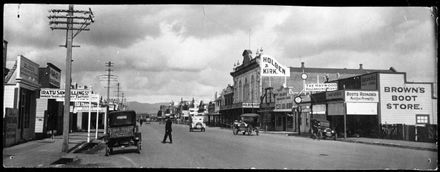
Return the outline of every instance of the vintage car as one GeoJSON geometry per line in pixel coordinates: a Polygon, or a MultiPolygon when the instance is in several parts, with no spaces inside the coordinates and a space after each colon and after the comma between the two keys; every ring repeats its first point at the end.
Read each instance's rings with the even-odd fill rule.
{"type": "Polygon", "coordinates": [[[337,135],[336,131],[330,128],[330,122],[328,120],[324,119],[317,118],[313,118],[312,120],[311,118],[311,123],[317,123],[318,129],[318,135],[317,135],[319,139],[325,139],[329,138],[335,140],[336,140],[337,136],[337,135]]]}
{"type": "Polygon", "coordinates": [[[259,128],[258,121],[259,115],[254,113],[248,113],[240,115],[241,119],[240,121],[235,121],[232,127],[233,127],[233,134],[236,135],[240,132],[242,132],[243,135],[248,134],[248,135],[252,135],[253,131],[258,137],[260,126],[259,128]]]}
{"type": "Polygon", "coordinates": [[[127,147],[135,147],[137,152],[140,153],[141,147],[141,134],[137,125],[136,124],[136,115],[135,111],[116,111],[108,113],[108,122],[107,133],[104,138],[106,145],[106,151],[105,155],[107,156],[113,153],[114,148],[120,148],[124,149],[127,147]]]}
{"type": "Polygon", "coordinates": [[[190,132],[194,131],[194,129],[200,129],[200,131],[205,132],[206,124],[204,122],[204,116],[202,115],[195,115],[190,118],[189,129],[190,132]]]}

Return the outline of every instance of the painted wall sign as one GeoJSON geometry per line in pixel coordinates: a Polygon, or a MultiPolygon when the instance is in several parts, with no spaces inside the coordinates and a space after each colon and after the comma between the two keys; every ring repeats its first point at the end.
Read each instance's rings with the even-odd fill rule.
{"type": "Polygon", "coordinates": [[[280,88],[282,89],[277,89],[274,91],[275,97],[275,109],[284,109],[289,110],[292,108],[294,100],[294,95],[289,93],[292,93],[292,89],[288,88],[280,88]]]}
{"type": "Polygon", "coordinates": [[[377,74],[374,73],[374,74],[367,75],[361,76],[361,89],[364,90],[377,90],[377,74]]]}
{"type": "Polygon", "coordinates": [[[332,91],[337,90],[337,83],[313,83],[309,84],[306,84],[305,91],[321,92],[326,91],[332,91]]]}
{"type": "Polygon", "coordinates": [[[379,102],[379,98],[378,93],[377,91],[345,91],[345,102],[355,102],[359,103],[364,102],[368,102],[372,103],[375,102],[379,102]]]}
{"type": "Polygon", "coordinates": [[[261,74],[263,76],[290,76],[290,68],[287,67],[278,63],[276,59],[267,55],[262,55],[260,60],[261,74]]]}
{"type": "Polygon", "coordinates": [[[21,55],[17,56],[17,64],[18,64],[17,68],[18,70],[17,74],[17,79],[26,81],[34,84],[37,85],[39,84],[39,78],[38,74],[39,66],[38,64],[28,59],[21,55]]]}
{"type": "Polygon", "coordinates": [[[416,114],[429,114],[430,123],[432,123],[433,116],[438,114],[433,114],[432,107],[433,109],[432,88],[432,84],[426,83],[405,83],[404,78],[404,74],[379,74],[380,82],[380,97],[381,119],[381,123],[387,123],[391,124],[398,123],[402,124],[415,125],[416,119],[416,114]]]}
{"type": "Polygon", "coordinates": [[[61,76],[61,72],[58,71],[50,67],[49,68],[49,83],[58,87],[60,87],[61,76]]]}

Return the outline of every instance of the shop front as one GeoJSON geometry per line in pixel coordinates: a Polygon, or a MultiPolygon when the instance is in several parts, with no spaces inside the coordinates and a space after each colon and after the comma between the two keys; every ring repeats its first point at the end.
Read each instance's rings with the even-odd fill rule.
{"type": "Polygon", "coordinates": [[[281,89],[277,89],[274,91],[275,97],[275,104],[274,109],[272,112],[274,116],[274,125],[275,123],[274,130],[277,131],[295,131],[294,124],[294,117],[292,112],[293,102],[293,94],[289,94],[291,93],[290,88],[279,88],[281,89]]]}
{"type": "Polygon", "coordinates": [[[344,136],[344,128],[346,128],[346,133],[348,137],[354,136],[367,137],[373,137],[377,136],[379,130],[378,115],[378,110],[379,95],[377,91],[346,90],[339,90],[335,91],[326,92],[327,108],[327,112],[328,118],[330,122],[330,126],[336,130],[340,136],[344,136]]]}
{"type": "MultiPolygon", "coordinates": [[[[13,69],[9,73],[5,81],[6,82],[5,86],[4,105],[4,112],[3,116],[5,119],[5,112],[6,108],[12,109],[16,109],[17,116],[16,121],[17,122],[11,121],[8,122],[16,123],[17,127],[14,142],[16,143],[10,143],[13,144],[25,141],[35,139],[35,127],[36,105],[36,101],[39,91],[40,87],[38,75],[38,71],[39,65],[32,61],[21,55],[16,58],[17,59],[13,69]]],[[[11,110],[12,113],[16,110],[11,110]]]]}
{"type": "MultiPolygon", "coordinates": [[[[35,131],[36,137],[40,138],[45,137],[49,135],[59,135],[62,131],[62,123],[58,120],[62,118],[63,103],[57,101],[53,99],[45,99],[37,98],[37,106],[35,124],[35,131]]],[[[39,79],[41,88],[60,88],[61,76],[61,70],[57,67],[51,63],[47,63],[47,67],[39,68],[39,79]]]]}

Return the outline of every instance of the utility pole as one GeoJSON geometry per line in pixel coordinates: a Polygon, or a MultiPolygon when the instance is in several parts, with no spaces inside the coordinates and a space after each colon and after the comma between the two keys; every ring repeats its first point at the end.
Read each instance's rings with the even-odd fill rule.
{"type": "Polygon", "coordinates": [[[72,45],[74,37],[78,35],[82,30],[88,31],[91,29],[85,28],[89,25],[94,22],[93,13],[89,7],[89,11],[74,10],[74,6],[69,3],[68,10],[54,9],[48,11],[53,14],[48,16],[49,20],[49,25],[52,30],[57,29],[62,30],[66,30],[66,41],[65,45],[60,46],[67,48],[66,63],[66,68],[65,91],[64,107],[63,120],[63,137],[62,152],[68,152],[69,128],[70,102],[71,75],[72,55],[72,47],[80,47],[72,45]],[[75,16],[74,13],[76,14],[80,13],[83,16],[75,16]],[[65,15],[61,15],[58,13],[68,13],[65,15]],[[81,26],[75,28],[74,25],[79,26],[77,25],[81,24],[81,26]],[[74,36],[73,30],[77,30],[74,36]],[[66,21],[58,20],[60,19],[66,19],[66,21]],[[57,25],[66,25],[61,27],[57,25]]]}
{"type": "Polygon", "coordinates": [[[120,103],[119,98],[120,87],[120,83],[118,81],[117,86],[117,102],[120,103]]]}
{"type": "Polygon", "coordinates": [[[122,109],[125,110],[124,99],[124,93],[122,91],[122,96],[121,100],[122,104],[122,109]]]}
{"type": "Polygon", "coordinates": [[[111,73],[112,69],[111,68],[113,64],[110,60],[109,62],[106,63],[106,67],[108,67],[107,72],[108,72],[107,77],[107,104],[111,103],[110,102],[110,97],[109,99],[110,93],[110,77],[112,76],[111,73]]]}

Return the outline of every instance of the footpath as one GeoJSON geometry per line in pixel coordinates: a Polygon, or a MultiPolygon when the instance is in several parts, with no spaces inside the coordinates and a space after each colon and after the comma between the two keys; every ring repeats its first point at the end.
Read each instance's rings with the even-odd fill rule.
{"type": "Polygon", "coordinates": [[[52,138],[47,138],[39,140],[34,140],[23,143],[9,147],[3,148],[3,168],[39,168],[62,167],[64,164],[78,160],[78,156],[73,153],[88,146],[95,145],[98,141],[99,143],[104,133],[98,133],[98,139],[95,139],[95,132],[91,132],[91,142],[87,145],[87,132],[75,132],[69,134],[69,149],[67,153],[62,151],[63,135],[55,136],[52,138]]]}
{"type": "MultiPolygon", "coordinates": [[[[358,143],[376,145],[395,147],[405,148],[409,149],[424,150],[434,151],[436,152],[438,151],[438,147],[437,143],[419,142],[402,140],[398,140],[384,139],[376,138],[356,137],[349,137],[345,139],[343,138],[337,138],[336,141],[347,142],[358,143]]],[[[310,134],[304,133],[306,134],[298,135],[298,132],[273,131],[264,132],[264,131],[260,133],[275,134],[279,134],[289,136],[291,136],[310,137],[310,134]]]]}
{"type": "MultiPolygon", "coordinates": [[[[75,132],[69,134],[69,150],[67,153],[61,152],[62,148],[63,139],[62,135],[51,138],[47,138],[39,140],[34,140],[9,147],[3,148],[3,168],[63,168],[65,163],[75,162],[78,158],[78,154],[74,153],[76,152],[90,148],[102,142],[103,131],[101,130],[98,135],[98,139],[95,139],[95,132],[91,132],[91,142],[87,144],[87,132],[75,132]]],[[[350,137],[346,139],[342,138],[338,138],[336,141],[378,145],[420,150],[432,151],[437,152],[439,146],[435,143],[418,142],[398,140],[380,139],[359,137],[359,138],[350,137]]],[[[299,136],[297,132],[271,131],[260,131],[260,134],[275,134],[298,137],[310,137],[310,135],[301,133],[299,136]]],[[[216,128],[225,129],[229,130],[229,128],[211,127],[216,128]]]]}

